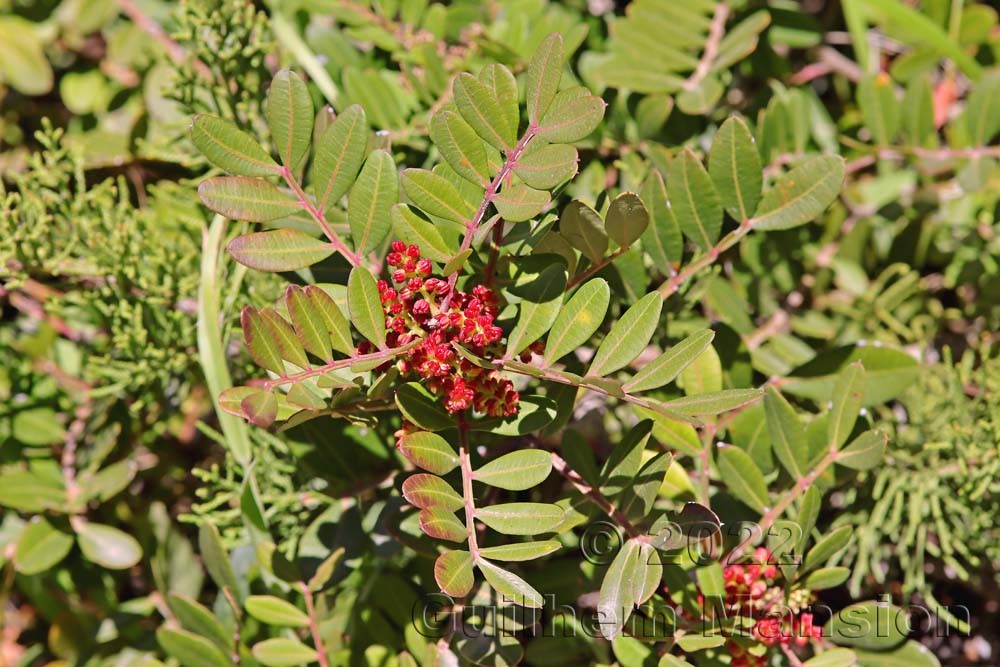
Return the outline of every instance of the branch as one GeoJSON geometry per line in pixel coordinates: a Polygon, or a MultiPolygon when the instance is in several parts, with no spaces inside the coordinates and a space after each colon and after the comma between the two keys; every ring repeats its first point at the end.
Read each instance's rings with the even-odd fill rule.
{"type": "Polygon", "coordinates": [[[809,489],[818,477],[822,475],[837,459],[838,451],[832,447],[826,456],[807,474],[797,480],[796,484],[783,495],[773,507],[767,508],[760,520],[748,536],[727,555],[723,562],[723,566],[731,565],[743,553],[744,549],[760,535],[764,535],[783,514],[795,500],[809,489]]]}
{"type": "Polygon", "coordinates": [[[687,281],[695,274],[714,263],[723,252],[734,246],[751,231],[755,220],[751,218],[742,222],[739,227],[728,234],[701,256],[660,286],[659,292],[665,300],[678,291],[681,285],[687,281]]]}
{"type": "Polygon", "coordinates": [[[611,254],[592,266],[586,271],[570,280],[566,286],[566,291],[568,291],[577,285],[590,278],[601,270],[615,261],[629,250],[632,246],[621,246],[611,254]]]}
{"type": "Polygon", "coordinates": [[[320,667],[329,667],[329,662],[316,617],[312,592],[304,581],[298,583],[304,597],[309,621],[309,626],[320,667]]]}
{"type": "Polygon", "coordinates": [[[641,537],[643,533],[637,529],[621,511],[617,508],[597,489],[587,483],[580,474],[573,470],[565,460],[553,451],[551,455],[553,468],[565,478],[582,494],[601,509],[606,515],[620,525],[631,538],[641,537]]]}
{"type": "MultiPolygon", "coordinates": [[[[171,38],[156,21],[143,12],[134,0],[119,0],[119,7],[132,21],[137,26],[152,37],[164,47],[172,59],[176,61],[183,61],[188,59],[188,53],[182,46],[171,38]]],[[[197,73],[208,80],[213,78],[210,70],[206,64],[197,59],[192,59],[192,64],[197,73]]]]}
{"type": "Polygon", "coordinates": [[[323,365],[298,373],[290,375],[283,375],[277,378],[265,380],[259,384],[268,390],[286,384],[296,383],[309,378],[324,374],[331,371],[352,366],[361,363],[369,361],[387,360],[408,351],[421,341],[417,340],[402,346],[333,361],[323,365]]]}
{"type": "MultiPolygon", "coordinates": [[[[540,129],[533,123],[510,152],[506,153],[505,160],[493,179],[487,187],[483,197],[475,213],[466,225],[466,231],[460,248],[455,257],[459,256],[471,247],[475,235],[490,205],[495,198],[504,182],[508,179],[519,158],[540,129]]],[[[452,289],[446,298],[443,307],[447,308],[459,276],[459,271],[455,270],[449,279],[449,284],[452,289]]]]}
{"type": "Polygon", "coordinates": [[[690,91],[696,89],[710,72],[713,63],[717,57],[721,41],[724,35],[725,24],[730,11],[727,3],[719,2],[716,6],[714,14],[710,25],[708,39],[703,53],[696,68],[689,78],[683,84],[683,89],[690,91]]]}
{"type": "Polygon", "coordinates": [[[474,519],[475,515],[475,504],[472,486],[473,473],[468,450],[468,426],[460,415],[458,423],[458,429],[460,445],[459,451],[463,490],[465,518],[469,549],[474,564],[479,561],[479,549],[474,519]]]}
{"type": "Polygon", "coordinates": [[[283,166],[280,170],[281,176],[296,195],[301,206],[308,211],[311,216],[319,225],[335,249],[343,255],[352,266],[358,266],[361,262],[361,256],[351,251],[328,223],[323,213],[309,198],[292,174],[289,166],[283,166]]]}

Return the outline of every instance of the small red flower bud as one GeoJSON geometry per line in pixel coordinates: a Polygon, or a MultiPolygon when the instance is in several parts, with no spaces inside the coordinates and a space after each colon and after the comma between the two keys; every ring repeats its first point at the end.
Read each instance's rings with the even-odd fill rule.
{"type": "Polygon", "coordinates": [[[412,277],[407,282],[407,286],[410,290],[415,292],[421,289],[423,285],[423,279],[418,277],[412,277]]]}
{"type": "Polygon", "coordinates": [[[403,283],[406,279],[406,273],[402,270],[397,270],[392,273],[392,280],[397,283],[403,283]]]}
{"type": "Polygon", "coordinates": [[[430,275],[432,271],[432,263],[427,259],[422,259],[417,262],[416,268],[417,272],[426,277],[430,275]]]}
{"type": "Polygon", "coordinates": [[[406,255],[413,259],[419,259],[420,255],[419,247],[415,245],[411,245],[406,248],[406,255]]]}
{"type": "Polygon", "coordinates": [[[396,252],[392,252],[387,255],[386,259],[386,263],[391,267],[395,267],[399,266],[402,261],[402,257],[400,253],[396,252]]]}
{"type": "Polygon", "coordinates": [[[430,312],[430,306],[429,302],[425,299],[418,299],[414,304],[412,309],[413,313],[421,315],[426,314],[430,312]]]}

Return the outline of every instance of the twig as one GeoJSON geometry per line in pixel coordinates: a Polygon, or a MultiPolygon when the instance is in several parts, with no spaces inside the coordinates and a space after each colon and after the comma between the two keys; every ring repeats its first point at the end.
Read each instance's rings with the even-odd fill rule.
{"type": "Polygon", "coordinates": [[[301,205],[319,225],[335,249],[343,255],[352,266],[357,266],[362,262],[359,254],[352,252],[340,238],[328,223],[323,213],[309,198],[292,174],[290,169],[287,165],[280,168],[281,176],[296,195],[301,205]]]}
{"type": "Polygon", "coordinates": [[[329,662],[323,640],[318,625],[312,592],[309,587],[305,582],[299,582],[299,587],[304,597],[309,623],[309,628],[317,655],[317,660],[321,667],[329,667],[329,662]]]}
{"type": "Polygon", "coordinates": [[[726,22],[730,11],[727,3],[719,2],[716,6],[714,14],[710,25],[708,39],[701,58],[692,74],[683,84],[684,89],[690,91],[696,89],[709,73],[718,53],[723,36],[726,22]]]}
{"type": "Polygon", "coordinates": [[[697,259],[660,286],[659,292],[664,299],[668,298],[678,291],[679,287],[694,275],[716,261],[721,253],[736,245],[739,241],[751,231],[754,222],[753,218],[743,221],[738,228],[729,233],[716,244],[697,259]]]}
{"type": "Polygon", "coordinates": [[[838,452],[835,448],[831,447],[827,455],[807,474],[797,480],[796,484],[787,491],[774,506],[766,509],[759,522],[755,524],[754,528],[746,538],[729,553],[723,561],[724,566],[732,564],[742,553],[747,546],[760,535],[764,535],[783,514],[797,498],[806,492],[810,488],[817,478],[823,474],[829,466],[833,464],[837,458],[838,452]]]}
{"type": "Polygon", "coordinates": [[[465,518],[469,549],[473,563],[479,562],[479,549],[475,524],[475,503],[472,485],[473,473],[468,448],[468,426],[460,415],[458,423],[460,465],[462,478],[465,518]]]}
{"type": "Polygon", "coordinates": [[[404,353],[421,341],[417,340],[402,346],[333,361],[323,365],[302,372],[289,375],[283,375],[274,379],[270,379],[260,382],[259,386],[269,389],[286,384],[294,383],[335,370],[352,366],[363,362],[389,359],[404,353]]]}
{"type": "Polygon", "coordinates": [[[579,473],[572,469],[566,461],[553,451],[551,455],[553,468],[568,481],[582,494],[601,509],[607,516],[615,521],[632,538],[642,537],[643,533],[636,528],[620,510],[597,489],[586,482],[579,473]]]}
{"type": "MultiPolygon", "coordinates": [[[[157,22],[143,12],[134,0],[119,0],[119,5],[122,11],[141,29],[152,37],[166,49],[172,59],[176,61],[183,61],[188,59],[188,54],[184,47],[172,39],[157,22]]],[[[197,59],[192,59],[192,64],[196,72],[201,76],[208,79],[212,79],[212,73],[206,64],[197,59]]]]}
{"type": "Polygon", "coordinates": [[[632,246],[621,246],[611,254],[592,266],[586,271],[571,279],[566,286],[567,291],[590,278],[604,268],[612,263],[618,258],[625,254],[632,246]]]}

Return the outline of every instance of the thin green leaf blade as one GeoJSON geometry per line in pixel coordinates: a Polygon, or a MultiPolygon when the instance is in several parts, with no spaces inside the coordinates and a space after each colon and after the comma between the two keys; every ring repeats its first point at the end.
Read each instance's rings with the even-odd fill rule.
{"type": "Polygon", "coordinates": [[[548,336],[544,356],[544,364],[548,366],[575,350],[590,339],[604,321],[610,301],[610,287],[605,280],[597,278],[589,281],[579,288],[566,304],[561,309],[556,317],[548,336]]]}
{"type": "Polygon", "coordinates": [[[394,160],[385,150],[376,150],[368,157],[350,192],[347,217],[352,239],[357,253],[366,254],[379,246],[389,232],[391,210],[398,200],[398,177],[394,160]]]}
{"type": "Polygon", "coordinates": [[[273,272],[291,271],[306,268],[323,260],[333,254],[334,249],[328,242],[317,239],[301,231],[293,229],[281,229],[242,235],[232,240],[227,247],[228,252],[241,264],[257,270],[273,272]]]}
{"type": "Polygon", "coordinates": [[[311,174],[312,187],[320,210],[325,211],[329,206],[338,202],[350,189],[357,177],[365,158],[365,152],[368,141],[368,128],[366,115],[360,105],[352,105],[343,111],[323,133],[317,143],[311,174]]]}
{"type": "Polygon", "coordinates": [[[662,300],[657,292],[653,292],[645,296],[627,310],[598,347],[588,371],[589,376],[602,377],[622,368],[635,359],[648,344],[658,324],[662,306],[662,300]]]}
{"type": "Polygon", "coordinates": [[[272,79],[265,105],[265,117],[278,153],[285,167],[290,170],[295,169],[308,152],[312,139],[312,133],[315,114],[311,99],[305,84],[299,76],[290,70],[285,69],[278,72],[272,79]]]}
{"type": "Polygon", "coordinates": [[[659,356],[641,370],[630,380],[623,385],[623,390],[629,393],[645,391],[667,385],[675,379],[686,368],[700,356],[711,343],[716,333],[709,329],[705,329],[689,336],[659,356]]]}
{"type": "Polygon", "coordinates": [[[275,174],[280,168],[253,137],[240,129],[232,121],[209,115],[196,115],[193,120],[190,129],[192,141],[211,163],[233,175],[244,176],[266,176],[275,174]]]}
{"type": "Polygon", "coordinates": [[[386,344],[385,316],[382,307],[376,280],[368,270],[362,267],[353,267],[348,279],[348,307],[351,321],[359,332],[380,349],[384,349],[386,344]]]}
{"type": "Polygon", "coordinates": [[[722,226],[723,209],[711,178],[700,161],[690,149],[685,149],[672,163],[667,184],[667,191],[671,209],[682,232],[695,243],[704,250],[709,250],[718,239],[722,226]]]}
{"type": "Polygon", "coordinates": [[[762,183],[762,168],[760,156],[754,144],[753,136],[744,120],[735,116],[729,118],[720,128],[713,141],[709,154],[708,171],[719,195],[721,203],[733,218],[739,221],[747,220],[752,216],[760,200],[762,183]]]}
{"type": "Polygon", "coordinates": [[[292,215],[301,210],[301,204],[292,196],[281,191],[274,184],[260,179],[243,176],[223,176],[204,180],[198,187],[199,198],[211,210],[231,219],[253,222],[267,222],[292,215]]]}
{"type": "Polygon", "coordinates": [[[845,176],[845,163],[842,157],[825,155],[813,157],[796,167],[779,179],[772,188],[765,193],[753,218],[753,228],[761,230],[776,230],[792,228],[813,220],[821,214],[837,197],[845,176]]]}

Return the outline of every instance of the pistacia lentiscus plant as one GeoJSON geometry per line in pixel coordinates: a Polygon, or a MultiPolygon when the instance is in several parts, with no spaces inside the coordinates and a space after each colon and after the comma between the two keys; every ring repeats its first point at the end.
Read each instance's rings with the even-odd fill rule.
{"type": "MultiPolygon", "coordinates": [[[[290,545],[268,527],[268,504],[249,476],[241,501],[264,588],[249,592],[237,579],[214,526],[203,523],[201,545],[227,613],[243,629],[235,639],[194,611],[157,634],[164,650],[180,659],[197,649],[221,659],[246,652],[262,664],[340,663],[338,648],[324,643],[324,625],[336,622],[353,568],[406,572],[402,609],[385,599],[371,602],[373,615],[397,624],[405,640],[398,664],[502,664],[608,660],[609,648],[622,663],[765,665],[773,656],[828,665],[853,665],[860,654],[898,646],[906,636],[853,635],[840,617],[812,610],[815,591],[843,584],[851,571],[825,565],[849,543],[850,526],[823,535],[814,531],[824,492],[879,464],[888,438],[858,418],[871,382],[859,360],[828,380],[827,399],[816,414],[793,407],[775,383],[747,374],[745,386],[725,384],[713,329],[672,330],[672,302],[696,299],[689,282],[748,236],[807,225],[836,199],[846,172],[841,157],[820,154],[766,175],[749,123],[735,116],[723,123],[706,154],[682,150],[664,172],[652,169],[639,190],[588,202],[566,198],[588,138],[603,122],[606,103],[573,80],[563,39],[553,33],[518,75],[499,63],[453,77],[450,99],[429,118],[430,151],[419,167],[404,167],[385,133],[373,133],[363,106],[315,109],[312,90],[295,72],[283,70],[271,81],[264,110],[270,136],[263,143],[223,118],[203,114],[192,119],[191,138],[209,161],[225,173],[200,182],[199,196],[219,216],[250,224],[228,244],[228,253],[247,268],[285,274],[290,285],[273,307],[243,309],[243,341],[262,375],[218,395],[219,408],[283,438],[314,429],[328,455],[351,459],[358,436],[394,443],[398,458],[392,469],[349,492],[372,500],[362,523],[385,538],[378,555],[349,554],[316,534],[290,545]],[[608,449],[590,442],[588,415],[596,399],[613,418],[616,443],[608,449]],[[302,635],[276,628],[307,627],[302,635]]],[[[874,605],[852,607],[848,619],[874,620],[874,605]]],[[[338,530],[335,507],[318,530],[338,530]]]]}

